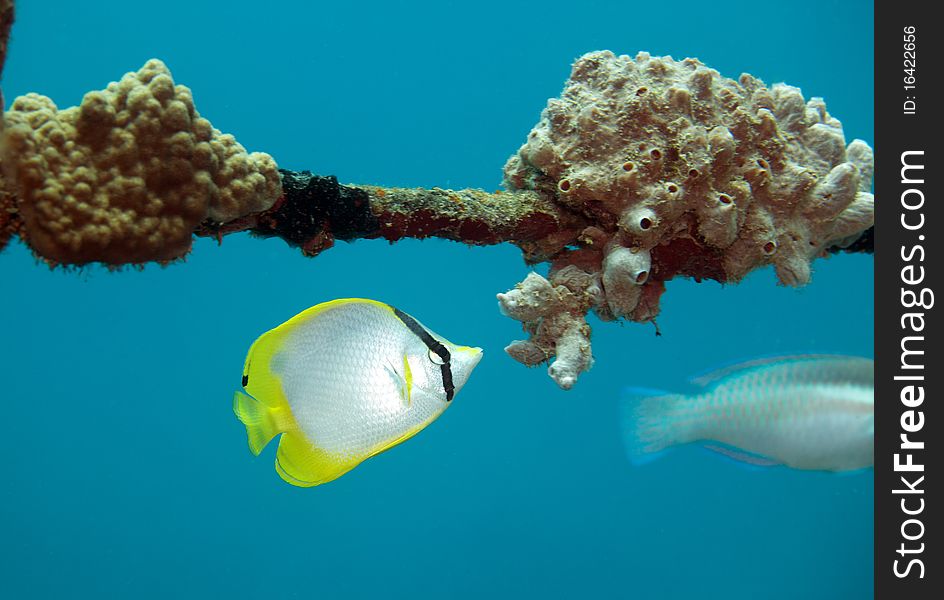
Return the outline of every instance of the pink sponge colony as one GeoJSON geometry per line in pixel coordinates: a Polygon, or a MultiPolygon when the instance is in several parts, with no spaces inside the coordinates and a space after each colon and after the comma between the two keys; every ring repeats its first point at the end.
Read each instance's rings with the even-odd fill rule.
{"type": "MultiPolygon", "coordinates": [[[[581,349],[573,358],[573,369],[551,366],[559,383],[572,383],[579,371],[590,367],[589,339],[564,339],[585,330],[582,315],[593,309],[604,319],[623,317],[642,322],[655,318],[665,281],[677,275],[737,282],[753,269],[772,263],[784,285],[801,286],[811,279],[810,262],[830,248],[850,243],[874,223],[874,201],[870,192],[873,167],[872,149],[860,139],[846,145],[840,122],[829,115],[821,98],[805,101],[799,89],[780,83],[769,88],[747,73],[734,82],[693,59],[656,58],[644,52],[632,58],[603,51],[578,58],[560,99],[551,99],[525,144],[505,165],[505,182],[508,189],[541,191],[591,222],[574,249],[555,258],[548,280],[555,298],[568,297],[567,306],[531,308],[535,319],[522,318],[533,338],[510,345],[508,352],[526,364],[551,358],[561,346],[581,349]],[[573,289],[576,280],[587,281],[583,289],[573,289]],[[588,277],[574,277],[576,267],[588,277]]],[[[549,292],[532,278],[512,292],[498,296],[504,311],[515,318],[522,293],[549,292]]]]}

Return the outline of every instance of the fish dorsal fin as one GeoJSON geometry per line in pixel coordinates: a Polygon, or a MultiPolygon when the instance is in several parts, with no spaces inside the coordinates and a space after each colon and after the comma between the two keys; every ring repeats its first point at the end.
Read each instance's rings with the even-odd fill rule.
{"type": "Polygon", "coordinates": [[[706,387],[734,374],[777,363],[793,361],[827,359],[842,359],[861,358],[832,354],[796,354],[792,355],[783,355],[753,359],[729,365],[695,376],[689,380],[691,384],[700,387],[706,387]]]}
{"type": "Polygon", "coordinates": [[[342,306],[356,304],[365,304],[375,306],[383,310],[387,311],[392,315],[394,310],[391,306],[375,300],[360,298],[342,298],[321,303],[307,309],[296,315],[284,323],[272,330],[274,332],[283,330],[287,331],[304,322],[309,321],[319,316],[325,312],[342,306]]]}
{"type": "Polygon", "coordinates": [[[750,465],[761,467],[771,467],[783,464],[766,457],[735,448],[727,446],[712,444],[703,444],[704,448],[732,459],[736,461],[750,465]]]}

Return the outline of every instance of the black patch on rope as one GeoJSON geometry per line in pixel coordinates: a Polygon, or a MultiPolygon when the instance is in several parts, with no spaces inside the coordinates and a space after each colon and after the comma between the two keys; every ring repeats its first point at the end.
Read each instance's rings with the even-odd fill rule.
{"type": "Polygon", "coordinates": [[[455,389],[453,381],[450,362],[451,356],[447,348],[437,340],[411,316],[401,311],[395,307],[391,307],[398,318],[415,334],[420,338],[430,351],[438,355],[443,362],[441,368],[443,382],[447,403],[453,399],[455,389]]]}
{"type": "Polygon", "coordinates": [[[340,185],[335,176],[317,176],[308,171],[296,172],[280,169],[284,199],[276,209],[268,211],[252,230],[254,234],[263,237],[279,236],[293,246],[303,246],[320,234],[329,234],[331,238],[347,241],[369,236],[378,232],[381,224],[371,211],[368,193],[359,188],[340,185]]]}

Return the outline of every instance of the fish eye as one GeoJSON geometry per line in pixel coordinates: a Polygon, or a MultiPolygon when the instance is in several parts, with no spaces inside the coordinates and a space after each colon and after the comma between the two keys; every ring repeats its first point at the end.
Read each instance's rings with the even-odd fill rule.
{"type": "Polygon", "coordinates": [[[443,365],[444,362],[440,355],[434,352],[433,350],[429,349],[428,352],[428,356],[430,361],[437,365],[443,365]]]}

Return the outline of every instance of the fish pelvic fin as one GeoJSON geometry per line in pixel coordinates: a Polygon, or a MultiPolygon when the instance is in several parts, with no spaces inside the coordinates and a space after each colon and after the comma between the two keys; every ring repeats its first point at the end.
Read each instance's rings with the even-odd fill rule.
{"type": "Polygon", "coordinates": [[[290,417],[285,419],[284,408],[280,406],[274,407],[266,404],[240,390],[235,393],[233,408],[236,415],[246,428],[249,446],[252,453],[257,456],[275,436],[288,430],[290,417]]]}
{"type": "Polygon", "coordinates": [[[625,391],[621,403],[622,417],[620,421],[625,445],[630,460],[635,464],[643,464],[657,457],[663,451],[672,446],[690,441],[688,433],[691,427],[691,419],[687,416],[690,411],[686,410],[689,398],[683,395],[666,393],[655,390],[639,388],[630,388],[625,391]]]}
{"type": "Polygon", "coordinates": [[[741,464],[756,467],[771,467],[783,465],[782,463],[770,458],[733,447],[718,443],[702,443],[703,447],[707,450],[728,458],[741,464]]]}
{"type": "Polygon", "coordinates": [[[369,454],[370,457],[375,456],[392,448],[404,442],[413,437],[430,424],[435,417],[415,426],[403,434],[396,438],[382,443],[372,450],[369,454]]]}

